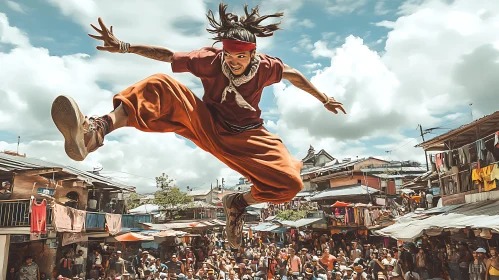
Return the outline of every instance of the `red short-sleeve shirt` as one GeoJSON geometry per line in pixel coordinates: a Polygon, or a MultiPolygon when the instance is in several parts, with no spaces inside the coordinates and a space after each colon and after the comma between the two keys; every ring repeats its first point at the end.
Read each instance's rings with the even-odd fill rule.
{"type": "Polygon", "coordinates": [[[284,67],[280,59],[263,54],[258,53],[261,59],[257,73],[251,80],[236,88],[243,97],[256,111],[252,111],[239,107],[235,100],[235,94],[231,92],[228,93],[224,102],[220,103],[223,91],[229,84],[229,79],[222,73],[221,64],[222,49],[210,47],[206,47],[199,50],[195,50],[190,52],[176,52],[173,57],[172,64],[172,70],[174,73],[185,72],[189,72],[201,79],[205,92],[203,98],[203,102],[213,109],[212,111],[224,120],[232,124],[240,126],[254,123],[263,122],[259,105],[261,98],[262,92],[265,87],[281,81],[284,67]]]}

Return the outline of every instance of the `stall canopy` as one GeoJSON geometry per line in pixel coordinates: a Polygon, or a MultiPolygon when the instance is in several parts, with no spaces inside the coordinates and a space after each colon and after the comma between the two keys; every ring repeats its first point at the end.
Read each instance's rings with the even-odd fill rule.
{"type": "Polygon", "coordinates": [[[324,220],[323,218],[303,218],[305,219],[300,219],[296,221],[280,221],[280,223],[284,225],[289,227],[298,228],[310,225],[324,220]]]}
{"type": "Polygon", "coordinates": [[[129,232],[131,233],[126,233],[122,235],[116,236],[115,237],[116,240],[120,242],[141,241],[150,241],[154,240],[154,237],[152,236],[148,236],[136,233],[133,233],[129,232]]]}
{"type": "Polygon", "coordinates": [[[341,202],[342,201],[338,201],[334,203],[331,207],[335,208],[336,207],[348,207],[352,204],[351,203],[341,202]]]}
{"type": "Polygon", "coordinates": [[[321,200],[340,198],[345,199],[345,197],[366,195],[375,194],[379,192],[379,190],[363,185],[351,185],[353,186],[336,187],[320,192],[312,196],[311,199],[312,201],[321,200]]]}
{"type": "Polygon", "coordinates": [[[398,240],[413,241],[424,233],[429,235],[438,234],[445,229],[460,229],[469,227],[475,229],[489,229],[499,233],[499,200],[490,200],[467,204],[453,209],[449,207],[450,210],[445,213],[429,217],[429,218],[418,220],[406,220],[377,231],[374,233],[384,236],[388,236],[398,240]]]}
{"type": "Polygon", "coordinates": [[[187,222],[167,223],[161,224],[145,223],[141,223],[145,228],[150,229],[164,231],[164,230],[181,229],[202,229],[210,227],[215,227],[224,226],[226,222],[219,220],[215,219],[213,220],[191,221],[187,222]]]}
{"type": "Polygon", "coordinates": [[[270,223],[261,223],[255,226],[251,227],[251,230],[255,232],[270,232],[279,228],[280,227],[278,224],[270,223]]]}

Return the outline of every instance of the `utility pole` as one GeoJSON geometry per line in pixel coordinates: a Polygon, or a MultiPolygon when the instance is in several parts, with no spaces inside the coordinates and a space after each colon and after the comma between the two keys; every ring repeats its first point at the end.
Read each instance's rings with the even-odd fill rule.
{"type": "Polygon", "coordinates": [[[19,150],[20,140],[20,136],[18,136],[17,151],[17,155],[19,155],[19,150]]]}
{"type": "Polygon", "coordinates": [[[222,194],[224,191],[225,182],[224,178],[222,178],[222,182],[221,186],[222,194]]]}
{"type": "MultiPolygon", "coordinates": [[[[424,139],[424,135],[423,130],[421,124],[418,124],[418,125],[420,129],[420,131],[421,135],[420,133],[423,142],[425,141],[424,139]]],[[[424,151],[425,153],[425,158],[427,170],[428,172],[429,170],[428,158],[426,150],[424,151]]]]}

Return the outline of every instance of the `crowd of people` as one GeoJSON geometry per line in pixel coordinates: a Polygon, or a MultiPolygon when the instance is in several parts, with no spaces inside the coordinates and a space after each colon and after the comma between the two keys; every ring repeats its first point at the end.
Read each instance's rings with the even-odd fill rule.
{"type": "MultiPolygon", "coordinates": [[[[426,280],[431,279],[470,280],[499,280],[499,251],[492,247],[476,246],[487,242],[451,242],[448,237],[424,237],[416,243],[386,244],[386,240],[380,239],[376,242],[373,238],[363,239],[351,234],[340,234],[334,235],[310,232],[306,233],[300,232],[298,236],[273,234],[268,235],[246,234],[243,240],[243,246],[238,250],[231,250],[221,234],[209,234],[195,237],[188,243],[178,243],[164,248],[152,249],[137,248],[132,254],[132,246],[127,246],[124,252],[117,250],[105,256],[99,247],[91,250],[85,262],[82,250],[72,253],[67,251],[59,261],[58,279],[105,279],[188,280],[192,279],[229,280],[293,280],[297,279],[316,280],[324,280],[339,279],[344,280],[385,279],[426,280]]],[[[25,264],[17,273],[11,268],[7,280],[42,280],[52,279],[41,273],[31,257],[27,257],[25,264]]]]}
{"type": "MultiPolygon", "coordinates": [[[[149,280],[164,279],[185,280],[189,279],[232,280],[247,280],[251,279],[262,280],[288,280],[301,279],[322,280],[339,279],[343,280],[386,279],[424,280],[433,279],[472,280],[496,279],[495,267],[499,267],[499,258],[495,248],[480,248],[464,242],[450,243],[446,239],[424,236],[418,243],[405,243],[393,246],[388,246],[382,242],[378,243],[361,239],[349,238],[345,235],[334,235],[311,233],[309,237],[283,240],[275,239],[271,236],[245,235],[241,249],[234,251],[229,248],[221,235],[211,234],[195,238],[190,244],[181,243],[165,251],[140,249],[124,258],[121,251],[116,251],[105,263],[96,249],[89,257],[90,272],[85,279],[145,279],[149,280]]],[[[62,259],[60,264],[64,264],[66,260],[62,259]]]]}

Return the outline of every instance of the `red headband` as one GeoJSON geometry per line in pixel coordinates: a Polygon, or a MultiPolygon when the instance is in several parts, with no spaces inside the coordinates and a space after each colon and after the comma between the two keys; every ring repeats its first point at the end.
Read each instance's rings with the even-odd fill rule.
{"type": "Polygon", "coordinates": [[[231,52],[243,52],[252,50],[256,48],[256,44],[239,40],[231,39],[223,39],[222,41],[223,45],[223,49],[228,51],[231,52]]]}

